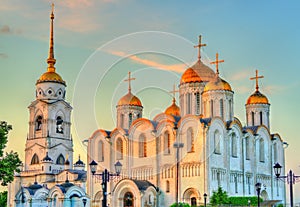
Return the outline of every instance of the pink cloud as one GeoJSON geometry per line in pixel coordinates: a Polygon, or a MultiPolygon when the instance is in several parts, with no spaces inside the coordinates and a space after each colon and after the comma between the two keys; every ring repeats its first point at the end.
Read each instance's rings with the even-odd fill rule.
{"type": "Polygon", "coordinates": [[[168,65],[164,64],[151,60],[141,58],[135,55],[129,55],[121,51],[111,51],[108,53],[121,57],[128,58],[133,61],[147,66],[156,68],[162,70],[174,71],[180,73],[184,72],[184,71],[188,66],[185,64],[176,64],[168,65]]]}

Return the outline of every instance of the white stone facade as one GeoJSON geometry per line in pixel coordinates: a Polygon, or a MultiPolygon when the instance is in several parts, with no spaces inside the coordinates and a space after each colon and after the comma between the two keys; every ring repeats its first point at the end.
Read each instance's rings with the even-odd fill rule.
{"type": "MultiPolygon", "coordinates": [[[[222,80],[226,85],[225,89],[215,87],[211,90],[205,90],[205,86],[214,78],[206,76],[205,82],[181,82],[179,87],[180,91],[180,103],[181,117],[169,115],[164,113],[158,114],[152,121],[141,117],[135,120],[128,129],[118,124],[116,128],[111,131],[99,129],[88,139],[88,162],[95,160],[98,164],[97,172],[101,173],[105,168],[114,173],[114,163],[120,161],[123,166],[121,176],[110,181],[108,191],[108,203],[113,206],[126,206],[128,201],[131,206],[154,206],[167,207],[176,201],[176,149],[172,146],[176,141],[185,144],[179,151],[179,175],[178,180],[179,186],[178,193],[180,201],[195,205],[199,205],[204,203],[203,193],[207,193],[209,199],[213,192],[220,186],[231,196],[256,196],[255,184],[259,182],[263,184],[261,195],[264,200],[280,200],[285,203],[285,184],[277,181],[274,175],[273,168],[274,163],[278,162],[282,164],[284,170],[284,143],[280,135],[269,133],[269,104],[246,104],[246,114],[263,111],[262,122],[255,121],[252,126],[247,118],[247,126],[243,126],[238,118],[234,117],[234,93],[228,83],[222,80]],[[141,187],[139,181],[150,182],[141,187]]],[[[88,192],[91,197],[92,206],[101,206],[102,195],[101,180],[88,174],[88,192]]],[[[201,78],[203,63],[195,63],[195,70],[201,78]]],[[[124,110],[129,110],[130,106],[122,105],[124,110]]],[[[120,117],[120,110],[117,110],[117,117],[120,117]]],[[[208,67],[204,66],[207,75],[208,67]]]]}

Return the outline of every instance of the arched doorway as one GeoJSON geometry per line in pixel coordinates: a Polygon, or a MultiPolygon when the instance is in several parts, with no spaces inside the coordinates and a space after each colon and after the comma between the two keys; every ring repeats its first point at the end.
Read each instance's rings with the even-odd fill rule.
{"type": "Polygon", "coordinates": [[[269,200],[269,198],[268,194],[264,189],[261,193],[261,197],[264,201],[269,200]]]}
{"type": "Polygon", "coordinates": [[[124,203],[123,207],[134,207],[134,201],[133,194],[131,192],[127,192],[124,194],[123,201],[123,205],[124,203]]]}
{"type": "Polygon", "coordinates": [[[196,197],[192,197],[191,200],[191,207],[196,207],[197,205],[197,201],[196,197]]]}

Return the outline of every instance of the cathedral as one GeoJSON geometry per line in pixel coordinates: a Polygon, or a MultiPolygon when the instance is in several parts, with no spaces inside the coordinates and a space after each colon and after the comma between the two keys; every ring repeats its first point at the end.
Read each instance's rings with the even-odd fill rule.
{"type": "Polygon", "coordinates": [[[221,186],[230,196],[256,196],[255,183],[262,183],[261,196],[264,200],[274,200],[285,203],[285,184],[276,180],[273,171],[273,164],[279,161],[285,168],[284,151],[285,143],[279,134],[270,133],[270,103],[267,97],[260,92],[258,79],[264,77],[257,74],[252,79],[256,81],[256,88],[245,102],[246,126],[242,125],[240,120],[234,114],[234,92],[230,84],[219,76],[219,64],[225,60],[219,60],[218,53],[214,62],[215,70],[204,64],[201,58],[201,47],[205,46],[199,37],[198,52],[198,59],[194,65],[184,71],[178,84],[178,89],[174,86],[172,103],[163,113],[157,114],[151,121],[143,116],[143,103],[134,93],[131,86],[134,79],[129,71],[128,84],[128,92],[116,104],[116,126],[112,129],[97,129],[88,139],[87,163],[97,163],[96,172],[94,176],[88,164],[85,172],[86,165],[80,158],[75,162],[73,158],[73,140],[70,132],[72,106],[65,100],[66,83],[55,69],[53,24],[54,15],[52,10],[50,17],[50,42],[47,71],[40,76],[36,83],[35,99],[29,106],[29,129],[26,142],[24,165],[8,188],[8,206],[39,206],[43,207],[84,206],[102,206],[103,194],[107,197],[108,207],[168,207],[177,200],[195,206],[203,205],[205,193],[208,201],[216,189],[221,186]],[[108,176],[107,191],[103,193],[103,172],[115,173],[114,166],[117,162],[122,163],[122,170],[119,176],[108,176]],[[175,92],[179,92],[179,99],[177,104],[175,92]]]}
{"type": "MultiPolygon", "coordinates": [[[[204,204],[204,194],[206,194],[208,202],[214,191],[221,187],[231,196],[257,196],[255,184],[260,182],[262,187],[260,196],[265,200],[280,202],[285,202],[285,186],[275,178],[273,171],[274,162],[285,163],[284,156],[284,148],[286,144],[279,135],[270,132],[270,103],[267,97],[260,92],[259,88],[258,79],[264,77],[257,74],[250,80],[256,80],[256,88],[246,101],[245,105],[246,117],[246,126],[242,125],[240,121],[234,114],[234,92],[230,84],[219,76],[219,64],[225,61],[219,59],[216,53],[216,60],[210,63],[216,66],[215,71],[202,62],[200,48],[207,45],[201,43],[201,35],[198,46],[198,59],[194,65],[184,71],[178,84],[179,100],[178,106],[175,99],[175,87],[172,103],[163,113],[157,114],[152,121],[143,117],[143,102],[132,92],[130,72],[128,79],[129,85],[127,94],[120,98],[116,105],[117,112],[116,116],[117,120],[115,128],[110,130],[102,129],[96,130],[88,140],[88,163],[95,161],[98,165],[97,172],[101,173],[104,169],[114,170],[114,163],[121,162],[123,167],[120,176],[110,181],[108,185],[108,204],[115,207],[145,207],[152,206],[167,207],[176,201],[188,203],[192,206],[198,206],[204,204]]],[[[101,179],[88,173],[87,179],[88,187],[87,191],[91,198],[92,206],[101,206],[102,194],[101,179]]]]}
{"type": "Polygon", "coordinates": [[[20,173],[15,175],[14,180],[8,187],[8,206],[49,207],[76,206],[89,206],[89,197],[86,193],[86,181],[87,179],[84,162],[80,158],[74,164],[73,159],[73,141],[70,131],[72,106],[65,100],[66,90],[66,83],[56,71],[54,53],[53,25],[54,15],[52,6],[52,12],[50,16],[50,42],[49,53],[47,61],[48,65],[47,71],[40,76],[36,83],[36,98],[29,106],[29,130],[26,141],[25,150],[25,161],[20,173]]]}

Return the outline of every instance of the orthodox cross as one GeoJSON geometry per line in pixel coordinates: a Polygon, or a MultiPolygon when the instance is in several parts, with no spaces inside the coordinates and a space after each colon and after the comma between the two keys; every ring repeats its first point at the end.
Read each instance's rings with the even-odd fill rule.
{"type": "Polygon", "coordinates": [[[129,70],[128,75],[128,79],[123,80],[126,82],[128,81],[128,85],[129,83],[128,87],[128,91],[131,92],[131,81],[134,80],[135,80],[135,78],[131,78],[131,73],[129,70]]]}
{"type": "Polygon", "coordinates": [[[174,83],[173,88],[173,90],[168,92],[173,94],[173,98],[175,98],[176,93],[180,91],[175,89],[177,88],[176,87],[174,83]]]}
{"type": "Polygon", "coordinates": [[[258,76],[258,70],[256,70],[256,76],[255,77],[251,77],[250,80],[254,80],[255,78],[256,82],[256,90],[257,92],[259,88],[258,83],[258,79],[260,78],[264,78],[264,76],[258,76]]]}
{"type": "Polygon", "coordinates": [[[216,66],[216,74],[219,75],[219,68],[218,70],[219,63],[223,63],[225,61],[223,60],[219,60],[218,57],[218,53],[216,53],[216,60],[212,62],[209,63],[211,64],[215,64],[216,66]]]}
{"type": "Polygon", "coordinates": [[[202,59],[201,58],[201,47],[207,46],[205,45],[207,44],[202,44],[201,38],[203,37],[200,35],[199,36],[199,41],[198,45],[195,45],[194,48],[198,48],[198,60],[202,59]]]}

